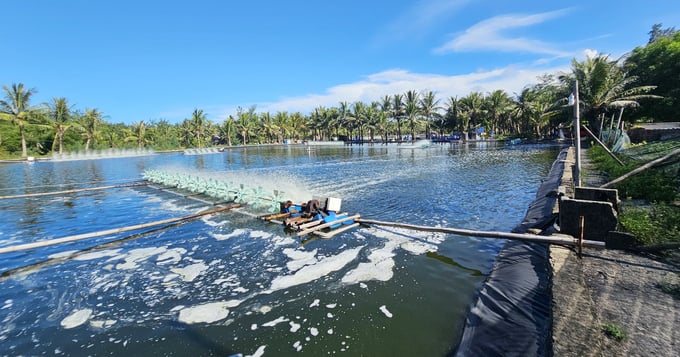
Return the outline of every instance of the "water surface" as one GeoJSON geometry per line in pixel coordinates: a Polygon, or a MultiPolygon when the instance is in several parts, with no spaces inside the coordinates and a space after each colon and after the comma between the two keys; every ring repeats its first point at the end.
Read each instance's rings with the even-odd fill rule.
{"type": "MultiPolygon", "coordinates": [[[[232,355],[289,355],[314,356],[342,353],[377,356],[406,355],[442,356],[456,347],[466,313],[504,241],[365,226],[341,234],[329,240],[301,240],[278,226],[252,218],[257,211],[246,207],[182,224],[1,255],[0,267],[0,355],[232,355]]],[[[557,148],[537,146],[460,145],[401,150],[397,146],[329,147],[254,147],[207,155],[160,154],[142,157],[0,165],[0,196],[101,186],[138,181],[146,168],[191,174],[286,191],[286,196],[301,202],[320,195],[343,198],[343,210],[366,218],[423,225],[486,230],[508,231],[520,222],[557,153],[557,148]]],[[[191,214],[207,208],[204,204],[146,186],[38,197],[0,200],[0,247],[109,229],[191,214]]]]}

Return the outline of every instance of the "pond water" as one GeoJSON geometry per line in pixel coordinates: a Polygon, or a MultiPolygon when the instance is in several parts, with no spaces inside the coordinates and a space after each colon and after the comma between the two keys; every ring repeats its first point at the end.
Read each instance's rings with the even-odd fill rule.
{"type": "MultiPolygon", "coordinates": [[[[328,239],[301,240],[279,226],[253,218],[257,210],[247,207],[178,224],[0,255],[0,355],[117,355],[174,356],[285,355],[315,356],[339,354],[381,356],[404,355],[443,356],[457,347],[467,311],[505,241],[386,228],[362,226],[328,239]]],[[[284,191],[287,197],[301,203],[315,196],[342,198],[342,210],[365,218],[423,225],[485,230],[511,231],[522,219],[559,149],[551,146],[505,146],[481,143],[435,146],[425,149],[401,149],[395,146],[314,147],[284,146],[239,148],[208,155],[161,154],[117,159],[36,162],[31,164],[0,164],[0,196],[121,184],[140,180],[143,171],[149,169],[196,175],[284,191]]],[[[191,214],[207,208],[204,203],[145,186],[0,200],[0,247],[116,228],[191,214]]]]}

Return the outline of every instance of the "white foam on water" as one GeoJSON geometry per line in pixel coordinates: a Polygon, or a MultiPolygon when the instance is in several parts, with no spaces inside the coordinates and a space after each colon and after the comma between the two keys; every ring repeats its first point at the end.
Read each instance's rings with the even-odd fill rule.
{"type": "Polygon", "coordinates": [[[215,221],[210,218],[212,217],[204,216],[203,215],[202,220],[203,222],[212,227],[219,227],[227,224],[231,222],[227,220],[215,221]]]}
{"type": "Polygon", "coordinates": [[[319,299],[315,299],[312,304],[311,303],[309,307],[311,308],[314,307],[319,306],[320,302],[320,300],[319,299]]]}
{"type": "Polygon", "coordinates": [[[84,324],[89,320],[93,313],[92,309],[87,308],[85,309],[75,310],[61,321],[60,325],[66,329],[71,329],[79,326],[84,324]]]}
{"type": "Polygon", "coordinates": [[[295,332],[299,330],[301,326],[301,324],[296,323],[292,321],[289,322],[290,327],[291,325],[290,332],[295,332]]]}
{"type": "Polygon", "coordinates": [[[100,259],[104,257],[108,257],[115,256],[119,254],[121,250],[122,249],[118,248],[116,249],[112,249],[104,250],[88,253],[81,254],[74,257],[73,259],[78,261],[82,261],[100,259]]]}
{"type": "Polygon", "coordinates": [[[227,301],[220,301],[202,304],[184,308],[179,311],[178,321],[186,324],[205,323],[210,323],[222,320],[227,317],[229,313],[229,309],[237,306],[242,302],[239,300],[231,300],[227,301]]]}
{"type": "Polygon", "coordinates": [[[50,259],[58,259],[68,257],[78,252],[78,250],[67,250],[69,251],[64,251],[52,254],[47,257],[50,259]]]}
{"type": "Polygon", "coordinates": [[[389,318],[392,318],[393,316],[393,315],[386,307],[386,305],[383,305],[379,307],[380,311],[384,313],[383,314],[389,318]]]}
{"type": "Polygon", "coordinates": [[[157,264],[160,265],[171,264],[175,264],[181,261],[183,254],[186,254],[186,249],[182,248],[173,248],[164,253],[159,255],[156,260],[157,264]]]}
{"type": "Polygon", "coordinates": [[[276,319],[262,324],[262,326],[268,327],[272,327],[277,325],[277,324],[290,321],[290,320],[282,316],[281,316],[276,319]]]}
{"type": "Polygon", "coordinates": [[[290,237],[286,237],[276,236],[271,239],[271,240],[275,247],[276,246],[283,246],[294,245],[298,245],[298,241],[290,237]]]}
{"type": "Polygon", "coordinates": [[[250,290],[239,286],[233,289],[232,288],[232,292],[239,293],[245,293],[249,291],[250,290]]]}
{"type": "Polygon", "coordinates": [[[334,332],[335,331],[331,328],[332,329],[328,329],[327,332],[329,335],[333,334],[334,332]]]}
{"type": "Polygon", "coordinates": [[[393,276],[393,271],[395,264],[393,257],[394,257],[394,250],[398,247],[398,243],[393,241],[387,241],[383,247],[374,250],[368,255],[369,262],[361,262],[355,269],[348,271],[340,281],[347,284],[353,284],[365,281],[375,280],[382,281],[389,281],[393,276]]]}
{"type": "Polygon", "coordinates": [[[90,326],[101,329],[106,328],[108,328],[114,325],[117,321],[115,320],[91,320],[90,322],[90,326]]]}
{"type": "Polygon", "coordinates": [[[1,308],[0,306],[0,310],[8,309],[12,307],[13,305],[13,301],[12,299],[8,299],[6,300],[5,300],[4,304],[1,308]]]}
{"type": "Polygon", "coordinates": [[[319,333],[318,329],[314,327],[310,327],[312,328],[309,328],[310,334],[313,336],[317,336],[319,333]]]}
{"type": "Polygon", "coordinates": [[[268,346],[266,345],[261,345],[263,346],[259,346],[257,350],[252,355],[248,355],[245,357],[261,357],[264,355],[265,349],[268,346]]]}
{"type": "Polygon", "coordinates": [[[253,238],[269,238],[273,236],[274,235],[270,232],[259,231],[255,230],[257,231],[251,231],[250,233],[250,237],[253,238]]]}
{"type": "Polygon", "coordinates": [[[337,305],[337,303],[333,303],[331,304],[327,304],[326,307],[330,309],[334,309],[337,305]]]}
{"type": "Polygon", "coordinates": [[[295,271],[307,265],[311,265],[319,262],[315,256],[317,254],[317,250],[310,251],[306,251],[298,249],[287,248],[282,251],[290,259],[286,265],[289,271],[295,271]]]}
{"type": "Polygon", "coordinates": [[[130,250],[127,254],[123,254],[114,258],[124,259],[126,263],[117,264],[115,269],[124,270],[129,270],[134,269],[138,267],[137,263],[141,262],[155,255],[162,254],[167,251],[167,247],[154,247],[150,248],[142,248],[130,250]]]}
{"type": "Polygon", "coordinates": [[[160,205],[160,210],[174,212],[185,212],[189,211],[189,208],[185,205],[178,205],[173,202],[174,201],[168,200],[161,200],[160,205]]]}
{"type": "Polygon", "coordinates": [[[296,341],[293,345],[293,346],[296,350],[298,352],[302,350],[302,346],[300,341],[296,341]]]}
{"type": "Polygon", "coordinates": [[[180,275],[183,281],[190,282],[194,280],[205,271],[208,269],[208,266],[201,262],[198,263],[194,264],[181,268],[175,268],[169,269],[173,272],[180,275]]]}
{"type": "Polygon", "coordinates": [[[444,235],[436,233],[426,232],[419,232],[410,230],[395,228],[386,229],[382,228],[373,227],[368,229],[369,232],[377,237],[386,239],[393,244],[410,253],[417,255],[432,251],[433,252],[439,250],[437,245],[445,240],[444,235]]]}
{"type": "Polygon", "coordinates": [[[355,259],[362,247],[355,248],[346,250],[334,256],[330,256],[322,258],[315,264],[305,266],[292,275],[285,275],[276,277],[271,283],[270,292],[310,282],[325,276],[332,272],[339,270],[355,259]]]}
{"type": "Polygon", "coordinates": [[[251,330],[257,330],[258,326],[258,325],[254,323],[252,324],[251,325],[251,330]]]}
{"type": "Polygon", "coordinates": [[[221,234],[211,233],[212,236],[217,240],[224,240],[245,234],[247,231],[244,229],[237,229],[232,232],[228,234],[221,234]]]}

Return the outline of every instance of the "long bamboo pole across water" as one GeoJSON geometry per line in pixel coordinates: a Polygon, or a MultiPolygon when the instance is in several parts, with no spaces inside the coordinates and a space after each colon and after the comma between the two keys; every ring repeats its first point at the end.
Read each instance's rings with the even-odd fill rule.
{"type": "MultiPolygon", "coordinates": [[[[579,240],[573,237],[542,236],[531,234],[524,234],[493,231],[483,231],[453,228],[437,227],[422,226],[393,222],[387,222],[360,218],[355,220],[360,223],[402,228],[419,231],[436,232],[468,236],[472,236],[484,238],[496,238],[535,242],[575,246],[579,245],[579,240]]],[[[606,242],[588,240],[584,240],[582,245],[583,247],[604,248],[606,242]]]]}
{"type": "Polygon", "coordinates": [[[233,204],[233,205],[200,212],[185,216],[146,223],[118,228],[95,232],[76,235],[24,244],[17,245],[8,247],[0,248],[0,254],[28,250],[48,246],[65,243],[114,234],[142,229],[150,227],[162,225],[184,221],[207,215],[222,212],[243,206],[240,204],[233,204]]]}
{"type": "Polygon", "coordinates": [[[0,196],[0,200],[3,199],[12,199],[21,198],[36,197],[52,195],[56,195],[72,193],[90,191],[100,190],[129,187],[142,186],[148,185],[148,182],[136,182],[134,183],[115,185],[94,187],[78,189],[67,190],[46,192],[27,194],[23,194],[6,196],[0,196]]]}
{"type": "Polygon", "coordinates": [[[680,147],[668,154],[649,162],[648,163],[621,176],[611,181],[600,186],[600,188],[607,188],[611,186],[628,178],[629,177],[646,170],[665,161],[673,156],[680,155],[680,147]]]}

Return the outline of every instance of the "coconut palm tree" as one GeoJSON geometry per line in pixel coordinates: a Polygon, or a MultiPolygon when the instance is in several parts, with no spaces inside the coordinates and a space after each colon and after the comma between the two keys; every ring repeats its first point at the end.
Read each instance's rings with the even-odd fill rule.
{"type": "Polygon", "coordinates": [[[240,106],[237,110],[238,123],[237,126],[241,134],[242,140],[242,144],[245,145],[249,142],[250,137],[254,132],[256,128],[257,124],[257,118],[255,112],[255,107],[251,106],[248,111],[244,111],[240,106]]]}
{"type": "Polygon", "coordinates": [[[397,123],[397,129],[398,141],[401,142],[402,138],[401,126],[401,122],[404,114],[404,110],[403,95],[399,94],[392,95],[392,104],[391,108],[392,112],[391,116],[397,123]]]}
{"type": "Polygon", "coordinates": [[[419,102],[421,114],[425,118],[426,128],[426,136],[430,138],[430,124],[434,125],[435,118],[439,116],[439,111],[441,108],[439,105],[439,99],[436,99],[436,94],[432,91],[427,91],[422,97],[419,102]]]}
{"type": "Polygon", "coordinates": [[[37,92],[35,89],[25,89],[23,83],[14,83],[11,87],[3,86],[5,96],[5,100],[0,100],[0,119],[11,121],[15,125],[19,127],[21,139],[22,157],[27,157],[27,151],[25,133],[25,125],[29,124],[38,109],[30,106],[31,97],[37,92]]]}
{"type": "Polygon", "coordinates": [[[348,118],[349,120],[347,125],[350,130],[350,137],[354,128],[358,129],[359,142],[363,144],[363,129],[366,123],[366,104],[360,101],[352,103],[351,112],[348,118]]]}
{"type": "Polygon", "coordinates": [[[147,140],[146,141],[147,130],[146,132],[147,127],[146,123],[142,120],[133,125],[132,128],[127,130],[128,134],[123,141],[129,142],[130,141],[136,141],[138,150],[144,147],[147,140]]]}
{"type": "Polygon", "coordinates": [[[500,126],[502,118],[507,118],[513,107],[513,102],[509,95],[504,90],[495,90],[488,95],[485,99],[484,108],[489,117],[491,126],[490,130],[494,133],[497,132],[500,126]]]}
{"type": "Polygon", "coordinates": [[[203,141],[205,137],[207,123],[206,122],[206,115],[202,109],[194,109],[190,120],[192,131],[198,145],[198,149],[203,147],[203,141]]]}
{"type": "Polygon", "coordinates": [[[379,107],[379,103],[374,101],[370,105],[365,108],[365,126],[368,131],[369,139],[372,144],[374,141],[375,132],[377,128],[378,114],[380,111],[379,107]]]}
{"type": "Polygon", "coordinates": [[[404,113],[410,126],[411,140],[415,140],[415,129],[419,119],[422,114],[421,108],[419,105],[420,95],[416,90],[411,90],[406,92],[404,96],[405,100],[404,109],[404,113]]]}
{"type": "Polygon", "coordinates": [[[291,114],[289,118],[290,122],[289,126],[291,131],[290,135],[294,137],[298,140],[309,137],[308,131],[309,131],[307,124],[307,118],[299,112],[294,112],[296,113],[291,114]]]}
{"type": "Polygon", "coordinates": [[[560,113],[560,108],[559,103],[553,101],[551,93],[536,87],[525,87],[518,96],[517,101],[513,115],[520,119],[520,127],[517,128],[519,132],[524,132],[533,131],[534,135],[539,138],[544,136],[549,123],[549,119],[560,113]]]}
{"type": "Polygon", "coordinates": [[[233,134],[235,131],[235,120],[232,115],[228,115],[230,116],[220,125],[219,130],[219,134],[222,139],[222,140],[226,140],[226,144],[227,146],[231,146],[232,145],[231,138],[233,134]]]}
{"type": "Polygon", "coordinates": [[[283,140],[290,137],[292,131],[291,122],[290,118],[288,113],[284,111],[282,112],[280,111],[275,114],[273,121],[276,129],[277,142],[283,142],[283,140]]]}
{"type": "Polygon", "coordinates": [[[278,140],[278,134],[279,130],[278,126],[274,123],[274,119],[269,112],[265,112],[260,114],[260,123],[262,127],[263,134],[264,134],[268,143],[273,143],[276,136],[278,140]]]}
{"type": "Polygon", "coordinates": [[[468,138],[468,132],[471,126],[476,126],[481,124],[482,116],[484,112],[483,106],[484,98],[482,94],[478,92],[473,92],[460,99],[461,111],[463,115],[461,116],[463,125],[462,131],[466,141],[468,138]]]}
{"type": "Polygon", "coordinates": [[[612,60],[606,55],[599,54],[593,57],[588,57],[583,63],[572,59],[572,72],[560,78],[566,86],[573,89],[576,79],[579,84],[579,96],[583,118],[593,123],[597,132],[601,117],[608,113],[608,109],[618,109],[639,106],[639,100],[651,98],[661,98],[650,93],[657,86],[634,86],[638,79],[634,76],[628,76],[623,70],[617,60],[612,60]]]}
{"type": "Polygon", "coordinates": [[[86,109],[84,114],[80,117],[82,122],[80,124],[84,130],[84,135],[86,139],[85,147],[85,151],[88,151],[91,143],[98,137],[100,125],[103,123],[103,114],[97,109],[86,109]]]}
{"type": "Polygon", "coordinates": [[[338,120],[339,126],[343,128],[347,131],[349,139],[351,139],[352,134],[349,126],[348,125],[351,121],[350,114],[351,116],[350,109],[350,105],[347,101],[339,102],[338,113],[338,120]]]}
{"type": "Polygon", "coordinates": [[[72,106],[69,106],[66,98],[61,97],[59,98],[53,98],[52,104],[48,104],[48,110],[47,117],[55,131],[55,140],[52,149],[54,152],[54,145],[58,143],[58,153],[63,154],[63,138],[66,131],[68,129],[75,124],[72,120],[72,106]]]}

